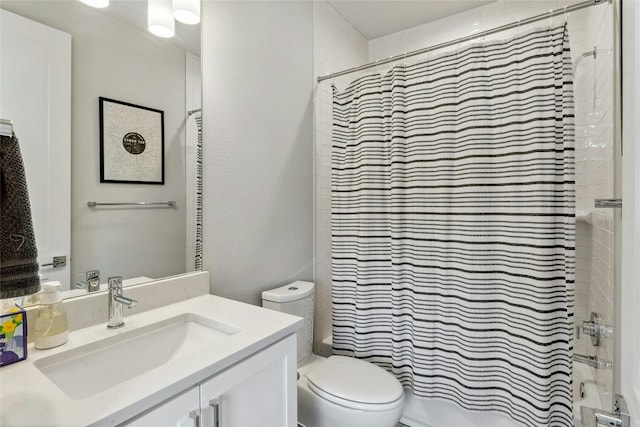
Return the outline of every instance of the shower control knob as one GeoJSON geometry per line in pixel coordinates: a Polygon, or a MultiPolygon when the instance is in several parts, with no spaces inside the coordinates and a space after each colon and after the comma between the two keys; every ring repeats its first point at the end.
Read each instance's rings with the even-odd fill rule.
{"type": "MultiPolygon", "coordinates": [[[[600,346],[600,338],[608,338],[612,336],[613,332],[611,327],[604,325],[600,324],[600,318],[596,312],[591,312],[590,319],[589,321],[582,321],[582,332],[590,336],[591,340],[593,346],[600,346]]],[[[579,339],[579,332],[578,337],[579,339]]]]}

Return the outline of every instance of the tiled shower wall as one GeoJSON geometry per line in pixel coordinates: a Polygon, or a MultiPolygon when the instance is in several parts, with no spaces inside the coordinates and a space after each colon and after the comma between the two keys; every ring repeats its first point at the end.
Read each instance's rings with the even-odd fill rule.
{"type": "MultiPolygon", "coordinates": [[[[588,309],[581,313],[583,307],[577,306],[576,321],[579,325],[582,320],[588,320],[591,311],[597,312],[605,325],[612,325],[614,317],[614,248],[613,209],[594,209],[594,198],[614,198],[614,95],[613,5],[606,4],[601,6],[589,8],[587,18],[588,44],[582,52],[596,48],[596,57],[584,57],[576,67],[576,79],[578,86],[576,93],[576,156],[577,209],[581,212],[591,213],[591,220],[580,224],[585,233],[577,233],[577,244],[581,243],[587,262],[578,265],[579,270],[586,269],[581,278],[586,282],[580,285],[580,289],[587,289],[585,298],[588,309]]],[[[584,336],[576,343],[576,352],[595,356],[608,361],[614,360],[612,339],[603,339],[599,347],[592,347],[589,337],[584,336]]],[[[610,410],[612,402],[613,371],[609,369],[599,369],[594,372],[602,406],[610,410]]]]}
{"type": "MultiPolygon", "coordinates": [[[[597,310],[607,324],[613,324],[613,223],[611,210],[593,209],[594,198],[613,198],[613,94],[612,6],[607,3],[567,14],[573,62],[583,53],[596,47],[598,55],[579,60],[574,88],[576,103],[576,199],[579,218],[576,230],[577,265],[576,278],[576,321],[588,320],[590,311],[597,310]]],[[[507,1],[500,0],[478,8],[366,42],[327,2],[314,2],[314,55],[316,76],[330,73],[473,34],[478,34],[477,43],[483,42],[482,31],[579,2],[558,0],[507,1]]],[[[318,301],[316,319],[316,352],[319,348],[320,341],[331,334],[330,225],[331,84],[341,90],[361,74],[376,72],[384,73],[395,64],[388,64],[320,83],[316,86],[315,107],[316,156],[315,161],[316,206],[315,273],[318,301]]],[[[583,336],[576,343],[576,353],[593,354],[611,360],[611,341],[598,348],[592,347],[588,338],[583,336]]],[[[599,370],[595,375],[604,406],[608,409],[611,393],[611,370],[599,370]]],[[[485,41],[510,37],[533,26],[549,25],[551,20],[543,21],[486,37],[485,41]]],[[[414,57],[406,59],[407,63],[427,58],[414,57]]],[[[565,17],[555,17],[552,23],[559,24],[565,17]]]]}

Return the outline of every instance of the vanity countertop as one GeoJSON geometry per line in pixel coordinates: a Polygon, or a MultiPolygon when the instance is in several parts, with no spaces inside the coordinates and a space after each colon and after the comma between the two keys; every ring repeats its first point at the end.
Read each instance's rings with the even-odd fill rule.
{"type": "MultiPolygon", "coordinates": [[[[38,350],[29,345],[27,360],[0,368],[0,426],[36,426],[116,425],[170,398],[239,361],[297,331],[302,324],[302,318],[211,295],[204,295],[134,315],[124,316],[125,327],[109,331],[104,323],[71,332],[67,343],[54,349],[38,350]],[[56,386],[34,363],[44,358],[61,353],[107,338],[184,314],[189,313],[237,327],[239,331],[224,339],[224,345],[211,345],[133,377],[117,385],[85,398],[72,398],[56,386]]],[[[124,359],[136,358],[136,354],[121,354],[124,359]]]]}

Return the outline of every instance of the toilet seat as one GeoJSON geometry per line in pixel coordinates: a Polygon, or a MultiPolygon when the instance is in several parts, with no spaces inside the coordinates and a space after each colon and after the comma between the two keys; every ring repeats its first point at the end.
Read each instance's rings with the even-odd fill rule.
{"type": "Polygon", "coordinates": [[[335,404],[354,409],[369,411],[386,411],[394,408],[402,404],[403,392],[401,385],[395,377],[383,369],[368,362],[349,357],[339,356],[332,356],[308,372],[307,377],[309,389],[322,398],[335,404]]]}

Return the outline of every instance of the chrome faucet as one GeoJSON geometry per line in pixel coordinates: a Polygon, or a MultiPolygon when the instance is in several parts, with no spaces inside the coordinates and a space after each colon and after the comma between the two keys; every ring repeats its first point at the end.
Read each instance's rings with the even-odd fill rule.
{"type": "Polygon", "coordinates": [[[582,420],[585,426],[602,426],[625,427],[631,427],[631,416],[626,401],[622,395],[616,394],[614,397],[613,412],[608,412],[603,410],[582,406],[581,407],[581,414],[582,420]]]}
{"type": "Polygon", "coordinates": [[[123,315],[123,305],[126,305],[130,308],[135,307],[138,301],[123,296],[122,275],[108,278],[108,288],[109,292],[108,299],[108,322],[107,327],[113,329],[124,326],[123,315]]]}

